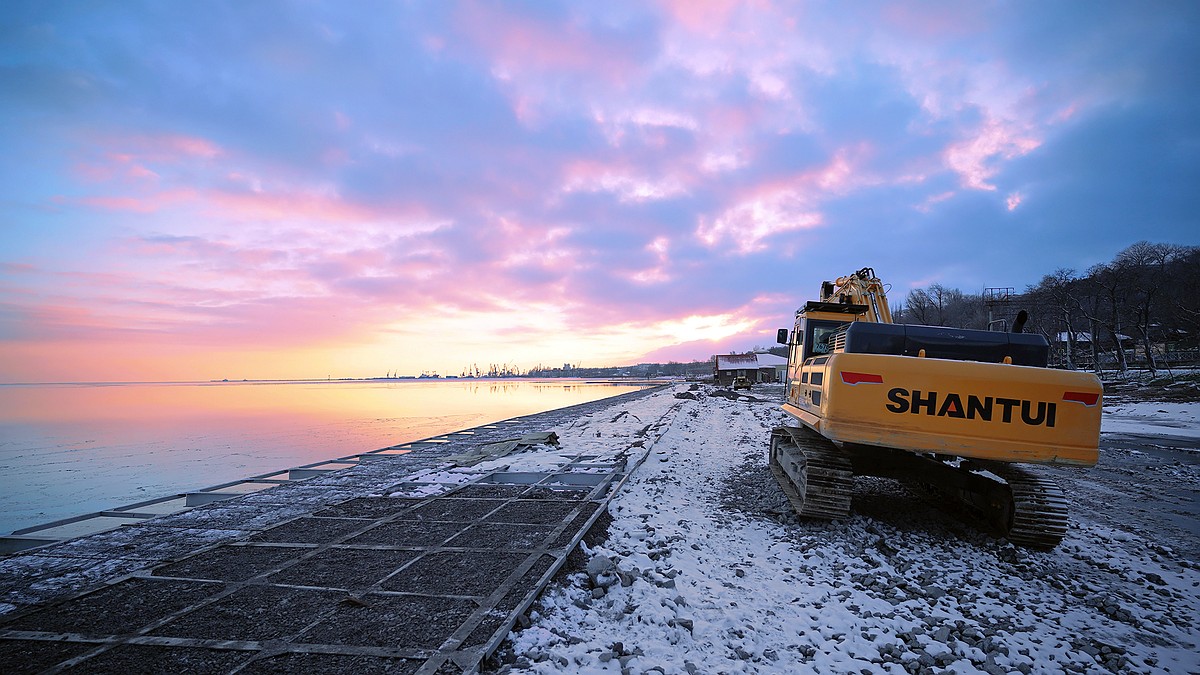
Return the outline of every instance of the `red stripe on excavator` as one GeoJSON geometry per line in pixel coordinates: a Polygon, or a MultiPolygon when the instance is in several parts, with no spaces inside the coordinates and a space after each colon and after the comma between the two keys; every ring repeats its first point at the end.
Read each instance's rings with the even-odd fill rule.
{"type": "Polygon", "coordinates": [[[1076,402],[1081,403],[1088,407],[1096,405],[1100,395],[1097,393],[1083,392],[1064,392],[1063,401],[1076,402]]]}
{"type": "Polygon", "coordinates": [[[874,384],[882,384],[883,380],[882,376],[877,374],[868,374],[845,371],[841,371],[841,376],[844,383],[848,385],[855,385],[863,383],[874,384]]]}

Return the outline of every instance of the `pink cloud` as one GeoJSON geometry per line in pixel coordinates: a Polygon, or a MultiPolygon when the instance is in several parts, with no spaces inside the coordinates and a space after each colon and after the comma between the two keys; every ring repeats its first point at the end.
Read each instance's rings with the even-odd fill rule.
{"type": "Polygon", "coordinates": [[[926,198],[921,203],[914,207],[918,211],[924,213],[929,213],[934,205],[949,200],[955,196],[957,192],[951,191],[946,191],[926,198]]]}
{"type": "Polygon", "coordinates": [[[154,213],[164,209],[181,205],[190,202],[196,198],[196,192],[189,189],[182,189],[157,192],[141,196],[102,196],[79,198],[77,202],[89,207],[112,211],[127,211],[139,213],[154,213]]]}
{"type": "Polygon", "coordinates": [[[669,254],[670,248],[670,241],[667,237],[661,236],[656,238],[644,247],[644,250],[654,257],[655,262],[654,266],[623,274],[627,279],[638,284],[662,284],[670,281],[674,278],[668,271],[671,262],[669,254]]]}
{"type": "Polygon", "coordinates": [[[692,32],[716,35],[722,31],[728,26],[732,13],[741,4],[736,0],[663,0],[662,5],[673,20],[692,32]]]}
{"type": "Polygon", "coordinates": [[[993,119],[988,121],[971,136],[946,148],[942,155],[946,165],[960,175],[964,187],[992,192],[997,187],[987,182],[1001,170],[997,165],[1000,161],[1013,159],[1027,154],[1040,146],[1042,142],[1014,124],[993,119]]]}
{"type": "Polygon", "coordinates": [[[484,50],[495,65],[494,74],[505,80],[511,79],[519,73],[550,72],[585,73],[591,77],[614,81],[622,79],[626,71],[635,67],[636,61],[621,45],[600,39],[575,22],[555,23],[496,9],[478,2],[468,2],[458,13],[457,22],[463,33],[474,43],[484,50]]]}
{"type": "Polygon", "coordinates": [[[889,24],[905,34],[927,40],[942,39],[974,35],[988,28],[985,18],[973,4],[952,2],[927,5],[904,2],[893,2],[882,9],[880,16],[889,24]]]}
{"type": "Polygon", "coordinates": [[[129,185],[142,185],[155,183],[161,180],[165,170],[174,170],[184,167],[190,169],[198,164],[204,165],[226,155],[225,151],[214,142],[204,138],[175,134],[133,135],[123,136],[97,135],[86,138],[86,146],[89,150],[85,157],[78,159],[73,166],[74,173],[88,182],[101,182],[120,181],[129,185]]]}
{"type": "Polygon", "coordinates": [[[825,224],[819,205],[827,198],[845,193],[858,186],[873,181],[856,167],[869,150],[867,145],[854,148],[844,148],[835,153],[826,165],[795,175],[764,182],[737,193],[730,204],[716,217],[702,217],[695,233],[704,244],[712,248],[723,247],[733,253],[744,255],[765,249],[768,238],[784,232],[815,228],[825,224]]]}
{"type": "Polygon", "coordinates": [[[614,194],[621,202],[646,202],[676,197],[687,193],[691,178],[653,170],[647,171],[645,167],[636,168],[630,163],[608,163],[586,160],[578,160],[570,163],[565,167],[561,190],[566,193],[579,192],[602,192],[614,194]]]}

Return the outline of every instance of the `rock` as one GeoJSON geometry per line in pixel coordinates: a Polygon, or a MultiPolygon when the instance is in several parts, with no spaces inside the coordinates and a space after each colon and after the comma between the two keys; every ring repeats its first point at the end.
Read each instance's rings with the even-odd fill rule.
{"type": "Polygon", "coordinates": [[[938,599],[946,595],[946,591],[934,585],[923,586],[923,593],[929,598],[936,601],[938,599]]]}
{"type": "Polygon", "coordinates": [[[682,618],[676,618],[668,621],[668,626],[686,629],[690,633],[692,633],[694,625],[694,621],[692,619],[682,618]]]}
{"type": "Polygon", "coordinates": [[[773,649],[765,649],[763,653],[763,657],[771,661],[775,661],[778,660],[778,653],[773,649]]]}
{"type": "Polygon", "coordinates": [[[938,642],[945,643],[949,639],[951,631],[949,627],[942,626],[931,635],[932,639],[938,642]]]}
{"type": "Polygon", "coordinates": [[[603,598],[606,593],[605,588],[601,587],[596,587],[591,590],[591,595],[594,600],[603,598]]]}
{"type": "Polygon", "coordinates": [[[608,571],[595,576],[593,580],[593,584],[598,587],[607,589],[607,588],[616,584],[621,580],[618,574],[611,571],[608,571]]]}
{"type": "Polygon", "coordinates": [[[603,573],[613,570],[615,566],[614,562],[606,556],[595,556],[588,561],[586,567],[587,574],[591,577],[595,577],[603,573]]]}

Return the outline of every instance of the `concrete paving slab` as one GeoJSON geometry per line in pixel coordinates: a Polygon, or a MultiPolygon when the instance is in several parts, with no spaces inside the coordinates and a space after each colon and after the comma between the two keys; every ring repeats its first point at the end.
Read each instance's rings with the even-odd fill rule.
{"type": "Polygon", "coordinates": [[[243,535],[244,531],[191,528],[169,528],[159,527],[157,519],[123,527],[118,530],[67,541],[37,550],[35,554],[59,557],[88,558],[103,560],[128,559],[145,563],[169,560],[209,545],[243,535]]]}
{"type": "Polygon", "coordinates": [[[309,544],[326,544],[342,539],[352,532],[361,529],[368,524],[359,519],[303,517],[272,528],[251,537],[249,541],[262,542],[309,544]]]}
{"type": "Polygon", "coordinates": [[[239,675],[294,675],[298,673],[319,673],[323,675],[408,675],[416,672],[425,661],[421,659],[405,659],[370,656],[311,653],[286,653],[253,661],[240,671],[239,675]]]}
{"type": "Polygon", "coordinates": [[[123,675],[134,673],[199,673],[226,672],[251,659],[255,652],[210,649],[204,648],[125,644],[109,649],[73,668],[69,672],[123,675]]]}
{"type": "Polygon", "coordinates": [[[552,525],[522,525],[502,523],[484,523],[471,526],[463,532],[445,543],[449,547],[520,550],[542,548],[546,539],[555,529],[552,525]]]}
{"type": "Polygon", "coordinates": [[[377,594],[367,594],[361,603],[343,603],[335,608],[333,613],[300,637],[302,642],[336,645],[390,647],[401,645],[417,650],[437,650],[478,609],[477,604],[469,600],[443,597],[393,596],[377,594]]]}
{"type": "Polygon", "coordinates": [[[36,631],[48,633],[71,633],[93,637],[133,635],[149,624],[165,618],[193,604],[223,592],[224,584],[187,581],[143,579],[130,579],[68,601],[28,613],[4,625],[4,629],[20,631],[36,631]]]}
{"type": "Polygon", "coordinates": [[[573,502],[563,503],[555,501],[541,500],[516,500],[508,503],[485,518],[486,522],[507,523],[547,524],[561,522],[577,505],[573,502]]]}
{"type": "Polygon", "coordinates": [[[431,500],[409,512],[408,517],[414,520],[442,521],[466,523],[475,521],[505,504],[505,500],[493,499],[466,499],[443,497],[431,500]]]}
{"type": "Polygon", "coordinates": [[[306,505],[285,503],[268,505],[256,504],[246,504],[240,500],[216,504],[154,519],[152,523],[155,527],[193,529],[259,531],[303,515],[307,515],[313,510],[306,505]]]}
{"type": "Polygon", "coordinates": [[[480,552],[458,551],[442,551],[428,554],[405,569],[403,573],[389,579],[382,584],[382,589],[401,592],[459,596],[487,596],[499,588],[527,557],[526,553],[505,553],[493,551],[480,552]]]}
{"type": "Polygon", "coordinates": [[[39,672],[66,660],[95,649],[96,645],[87,643],[40,640],[15,640],[0,640],[0,662],[13,672],[39,672]]]}
{"type": "Polygon", "coordinates": [[[322,517],[355,518],[377,519],[398,516],[419,504],[424,500],[384,497],[361,497],[315,512],[313,516],[322,517]]]}
{"type": "Polygon", "coordinates": [[[334,591],[296,589],[271,586],[246,586],[223,598],[193,610],[151,631],[152,635],[205,640],[256,642],[292,637],[322,617],[332,613],[345,594],[334,591]]]}
{"type": "Polygon", "coordinates": [[[380,550],[345,548],[330,548],[313,554],[286,568],[267,577],[268,583],[341,589],[351,592],[360,592],[369,589],[417,558],[421,553],[414,551],[380,550]]]}
{"type": "Polygon", "coordinates": [[[347,540],[346,544],[359,545],[394,546],[398,547],[411,546],[439,546],[468,527],[468,523],[409,521],[403,520],[382,524],[347,540]]]}
{"type": "Polygon", "coordinates": [[[231,545],[223,545],[189,557],[180,561],[155,568],[152,573],[155,576],[228,581],[232,582],[243,581],[275,569],[283,562],[295,559],[299,553],[294,549],[289,547],[231,545]]]}

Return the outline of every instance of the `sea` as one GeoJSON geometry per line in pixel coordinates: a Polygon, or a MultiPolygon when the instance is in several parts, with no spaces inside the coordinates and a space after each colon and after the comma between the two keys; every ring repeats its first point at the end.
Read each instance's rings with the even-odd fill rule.
{"type": "Polygon", "coordinates": [[[0,385],[0,534],[57,520],[367,451],[515,417],[570,406],[645,388],[648,384],[574,380],[404,379],[387,380],[0,385]]]}

